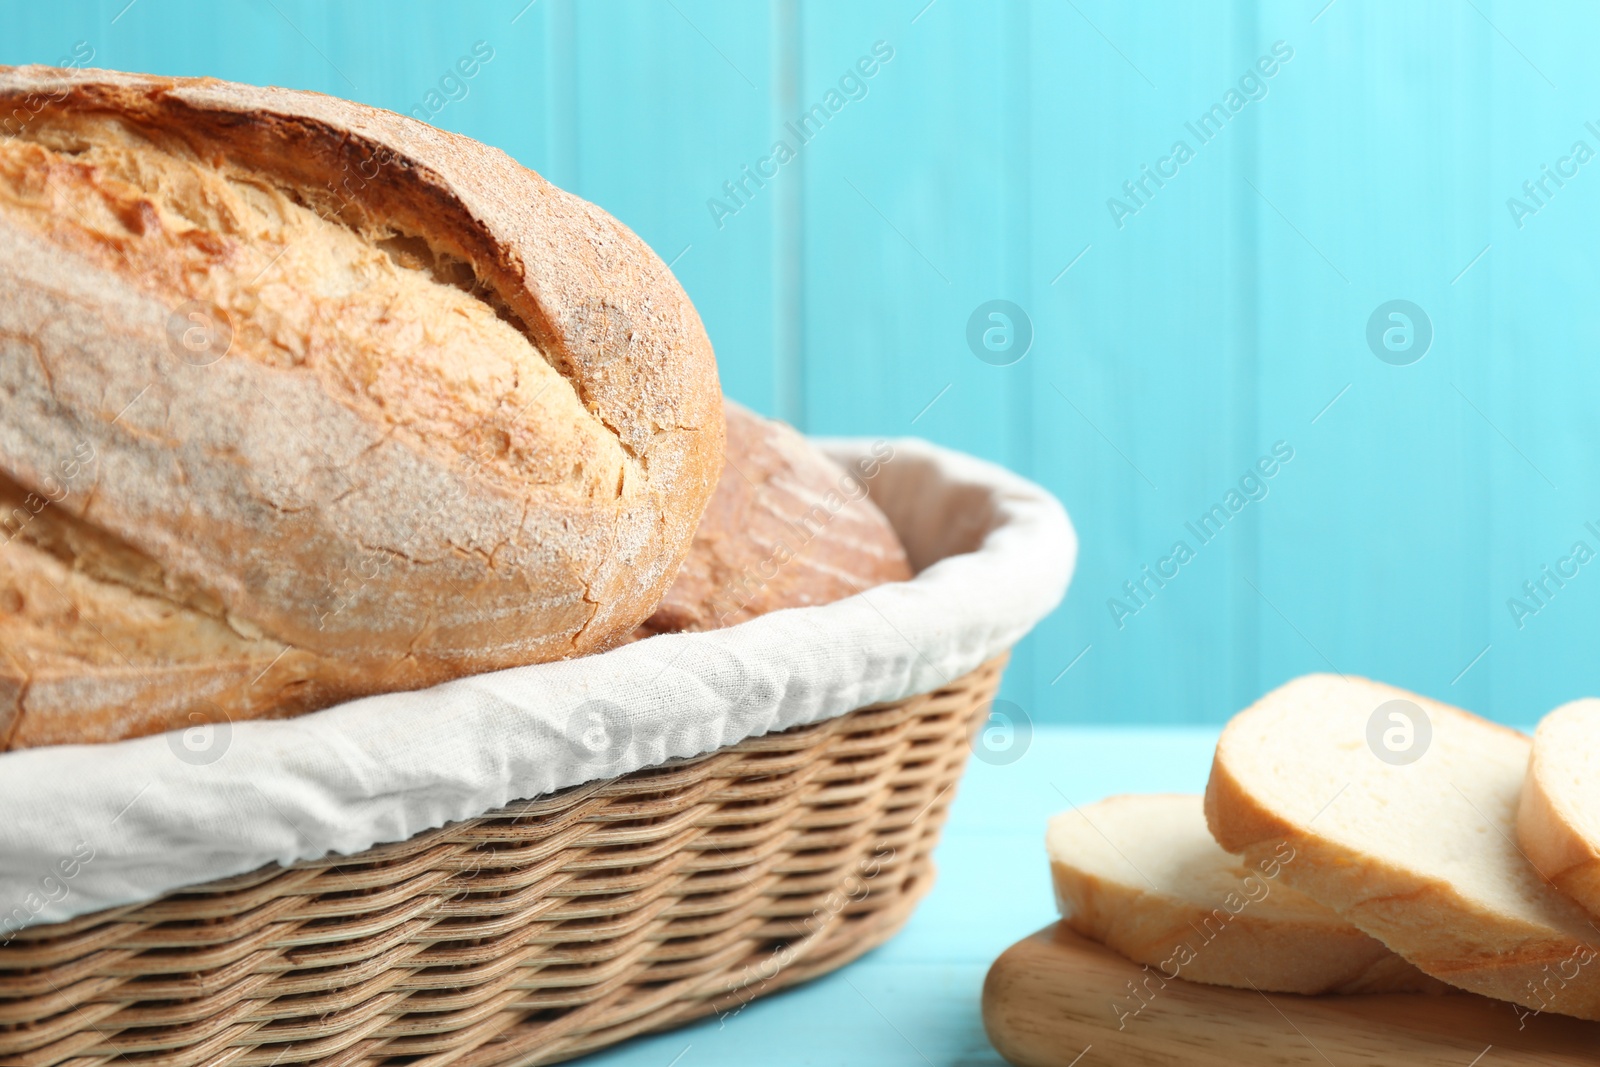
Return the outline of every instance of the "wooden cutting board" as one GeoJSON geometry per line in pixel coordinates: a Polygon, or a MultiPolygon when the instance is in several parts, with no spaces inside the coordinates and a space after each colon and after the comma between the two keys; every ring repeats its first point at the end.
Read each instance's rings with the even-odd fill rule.
{"type": "Polygon", "coordinates": [[[1468,994],[1432,996],[1402,994],[1310,997],[1203,986],[1178,979],[1167,981],[1097,944],[1081,938],[1057,923],[1013,945],[990,967],[983,993],[983,1018],[991,1041],[1004,1058],[1021,1067],[1342,1067],[1360,1065],[1436,1067],[1593,1067],[1600,1062],[1600,1024],[1546,1014],[1521,1019],[1512,1005],[1468,994]],[[1142,1000],[1129,990],[1142,987],[1142,1000]]]}

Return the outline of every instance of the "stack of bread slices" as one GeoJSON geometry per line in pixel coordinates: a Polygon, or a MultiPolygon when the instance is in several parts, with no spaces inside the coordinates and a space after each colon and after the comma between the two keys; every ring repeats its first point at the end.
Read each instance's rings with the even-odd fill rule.
{"type": "Polygon", "coordinates": [[[1550,713],[1532,738],[1464,711],[1378,682],[1315,674],[1289,682],[1235,717],[1221,735],[1205,796],[1118,796],[1063,813],[1052,819],[1047,838],[1057,895],[1067,926],[1170,978],[1273,992],[1316,993],[1469,991],[1512,1003],[1523,1017],[1546,1012],[1600,1020],[1600,765],[1600,700],[1578,701],[1550,713]]]}

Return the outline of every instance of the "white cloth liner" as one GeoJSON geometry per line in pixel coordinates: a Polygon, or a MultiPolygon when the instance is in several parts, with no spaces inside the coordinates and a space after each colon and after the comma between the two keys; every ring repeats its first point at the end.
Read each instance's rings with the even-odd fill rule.
{"type": "MultiPolygon", "coordinates": [[[[778,612],[718,632],[654,637],[604,654],[463,679],[427,690],[365,698],[291,720],[246,722],[100,745],[55,746],[0,754],[0,944],[20,925],[53,922],[277,863],[359,851],[547,793],[939,687],[1008,649],[1060,602],[1076,557],[1076,536],[1060,504],[1048,492],[1000,467],[914,439],[900,439],[870,484],[873,497],[896,526],[919,573],[912,581],[882,586],[833,604],[778,612]]],[[[835,440],[820,443],[843,464],[886,451],[883,441],[835,440]]]]}

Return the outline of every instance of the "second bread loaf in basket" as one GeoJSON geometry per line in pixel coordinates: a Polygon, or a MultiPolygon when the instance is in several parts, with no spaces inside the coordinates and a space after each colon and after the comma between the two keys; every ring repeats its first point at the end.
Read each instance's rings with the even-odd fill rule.
{"type": "Polygon", "coordinates": [[[910,579],[911,568],[893,527],[867,494],[882,462],[877,456],[862,457],[848,469],[819,451],[790,426],[762,417],[733,402],[726,401],[727,455],[723,473],[677,578],[639,634],[710,630],[743,622],[776,610],[830,603],[887,582],[910,579]]]}

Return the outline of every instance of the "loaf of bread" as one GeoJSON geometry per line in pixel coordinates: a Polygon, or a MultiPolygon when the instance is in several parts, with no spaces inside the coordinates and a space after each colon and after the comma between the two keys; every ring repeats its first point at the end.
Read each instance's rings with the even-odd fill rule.
{"type": "Polygon", "coordinates": [[[1416,969],[1334,912],[1284,883],[1282,871],[1300,859],[1288,845],[1249,866],[1217,845],[1206,829],[1201,796],[1170,795],[1120,795],[1054,816],[1046,837],[1057,897],[1064,922],[1075,931],[1160,972],[1162,977],[1264,991],[1298,993],[1444,992],[1448,987],[1416,969]]]}
{"type": "Polygon", "coordinates": [[[790,427],[726,401],[726,465],[683,566],[659,607],[637,635],[718,629],[781,609],[830,603],[884,583],[909,579],[912,573],[904,549],[888,520],[867,496],[867,483],[882,463],[878,458],[851,472],[824,455],[790,427]]]}
{"type": "Polygon", "coordinates": [[[1232,719],[1217,747],[1204,810],[1219,845],[1255,863],[1286,843],[1298,858],[1283,869],[1281,880],[1330,908],[1430,975],[1461,988],[1518,1004],[1528,1009],[1600,1020],[1600,934],[1588,913],[1556,889],[1518,847],[1516,820],[1531,745],[1524,735],[1447,705],[1364,679],[1319,675],[1295,679],[1232,719]],[[1376,730],[1401,730],[1390,750],[1376,730]]]}
{"type": "Polygon", "coordinates": [[[226,83],[38,68],[0,68],[0,106],[12,135],[0,141],[0,596],[0,748],[123,738],[209,721],[293,714],[351,697],[604,649],[624,639],[655,610],[682,563],[722,468],[723,418],[713,353],[697,314],[665,265],[622,224],[491,149],[402,116],[315,94],[226,83]]]}

